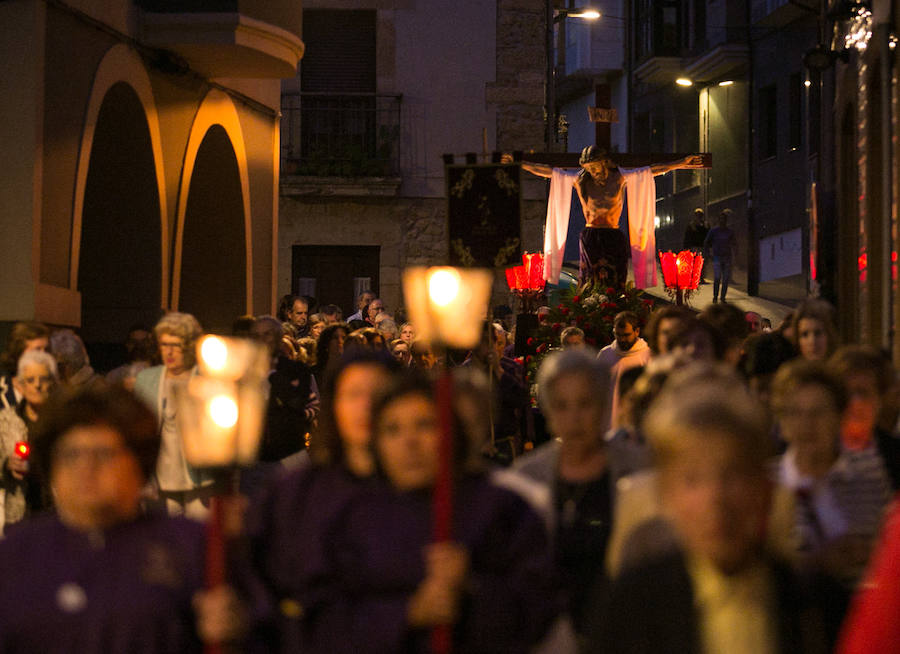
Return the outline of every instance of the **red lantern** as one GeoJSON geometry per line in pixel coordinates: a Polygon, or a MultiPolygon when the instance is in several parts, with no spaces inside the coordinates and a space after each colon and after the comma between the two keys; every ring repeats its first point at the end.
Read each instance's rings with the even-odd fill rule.
{"type": "Polygon", "coordinates": [[[526,291],[542,291],[545,285],[545,281],[543,277],[544,267],[543,255],[539,253],[523,253],[523,265],[506,269],[506,275],[507,283],[511,291],[525,292],[526,291]]]}
{"type": "Polygon", "coordinates": [[[507,268],[506,271],[507,282],[511,291],[517,292],[528,291],[528,276],[525,266],[515,266],[517,267],[507,268]]]}
{"type": "Polygon", "coordinates": [[[523,263],[527,273],[527,286],[529,290],[539,291],[543,289],[545,285],[544,274],[544,262],[542,253],[523,253],[523,263]]]}
{"type": "Polygon", "coordinates": [[[542,253],[524,253],[522,259],[524,264],[506,269],[506,279],[510,290],[522,299],[524,312],[530,314],[533,302],[542,294],[546,282],[543,277],[544,269],[544,262],[542,253]]]}
{"type": "Polygon", "coordinates": [[[703,264],[703,256],[698,253],[693,253],[687,249],[676,254],[672,252],[663,252],[659,254],[665,287],[676,296],[677,304],[682,304],[683,292],[696,290],[701,279],[703,264]]]}

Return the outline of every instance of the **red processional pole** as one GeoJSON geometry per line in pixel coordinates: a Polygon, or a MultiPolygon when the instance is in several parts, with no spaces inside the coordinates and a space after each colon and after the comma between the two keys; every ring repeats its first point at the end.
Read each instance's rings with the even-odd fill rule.
{"type": "MultiPolygon", "coordinates": [[[[440,436],[439,447],[439,466],[433,494],[433,538],[436,543],[451,541],[452,534],[453,504],[453,418],[452,405],[453,397],[452,374],[445,366],[437,382],[436,397],[439,415],[440,436]]],[[[431,632],[431,649],[434,654],[449,654],[452,646],[450,625],[438,625],[431,632]]]]}
{"type": "MultiPolygon", "coordinates": [[[[211,590],[225,583],[226,574],[225,535],[224,537],[222,502],[220,497],[214,496],[210,502],[210,511],[206,528],[207,535],[206,542],[205,583],[207,590],[211,590]]],[[[204,643],[204,654],[222,654],[223,650],[220,643],[204,643]]]]}
{"type": "MultiPolygon", "coordinates": [[[[210,511],[206,525],[206,537],[205,586],[208,591],[227,584],[227,547],[228,535],[225,524],[225,517],[226,503],[233,500],[236,495],[239,482],[239,473],[236,467],[224,473],[224,489],[222,493],[213,495],[210,500],[210,511]]],[[[224,654],[224,646],[220,643],[209,643],[204,643],[204,654],[224,654]]]]}

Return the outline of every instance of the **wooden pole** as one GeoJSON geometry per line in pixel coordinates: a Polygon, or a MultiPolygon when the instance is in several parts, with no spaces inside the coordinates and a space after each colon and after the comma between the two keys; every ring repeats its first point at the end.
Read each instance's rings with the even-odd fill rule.
{"type": "MultiPolygon", "coordinates": [[[[240,478],[240,471],[236,467],[222,473],[224,477],[220,480],[224,488],[221,494],[214,495],[210,500],[210,512],[206,526],[206,537],[205,584],[208,591],[225,584],[227,580],[227,541],[228,537],[225,526],[225,502],[234,501],[238,494],[240,478]]],[[[224,654],[225,649],[222,643],[204,643],[204,654],[224,654]]]]}
{"type": "MultiPolygon", "coordinates": [[[[206,545],[205,580],[207,590],[211,590],[225,583],[226,573],[225,537],[223,523],[223,497],[215,496],[210,499],[210,511],[206,527],[206,545]]],[[[204,654],[225,654],[221,643],[204,643],[204,654]]]]}
{"type": "MultiPolygon", "coordinates": [[[[433,494],[433,532],[434,542],[446,542],[452,539],[453,502],[453,418],[452,405],[453,399],[452,374],[446,366],[438,380],[436,388],[436,395],[439,417],[440,434],[439,453],[439,466],[433,494]]],[[[431,632],[431,649],[434,654],[449,654],[452,647],[452,625],[438,625],[431,632]]]]}

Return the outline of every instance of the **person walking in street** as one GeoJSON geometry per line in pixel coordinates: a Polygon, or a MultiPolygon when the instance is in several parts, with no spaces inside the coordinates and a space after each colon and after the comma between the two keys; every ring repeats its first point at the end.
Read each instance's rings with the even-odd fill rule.
{"type": "Polygon", "coordinates": [[[731,275],[732,264],[736,247],[736,242],[733,230],[727,225],[732,212],[728,209],[724,209],[720,215],[718,225],[709,230],[703,243],[703,249],[712,253],[714,275],[713,298],[713,304],[721,300],[724,304],[731,275]]]}

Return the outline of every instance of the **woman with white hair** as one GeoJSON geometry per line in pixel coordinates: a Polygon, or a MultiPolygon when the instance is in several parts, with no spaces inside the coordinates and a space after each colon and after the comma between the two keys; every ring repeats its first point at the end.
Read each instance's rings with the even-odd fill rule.
{"type": "Polygon", "coordinates": [[[192,467],[185,458],[181,437],[177,427],[175,396],[179,387],[183,387],[196,372],[196,344],[203,332],[195,317],[186,313],[171,312],[160,319],[154,329],[163,365],[148,368],[137,375],[134,392],[156,413],[160,427],[161,441],[154,482],[167,512],[173,515],[183,515],[200,520],[206,518],[210,498],[213,494],[212,479],[192,467]]]}
{"type": "Polygon", "coordinates": [[[610,369],[596,358],[596,352],[585,348],[564,350],[547,357],[538,373],[538,400],[554,439],[517,460],[514,470],[546,485],[553,498],[555,553],[569,596],[569,608],[576,630],[580,632],[585,620],[582,610],[586,606],[595,581],[602,572],[605,553],[612,527],[615,481],[630,470],[622,469],[622,459],[603,438],[609,414],[610,369]]]}
{"type": "Polygon", "coordinates": [[[42,506],[41,487],[38,479],[30,472],[27,459],[16,451],[16,443],[29,443],[39,417],[41,410],[58,378],[56,359],[47,353],[39,350],[26,351],[19,359],[13,383],[24,399],[16,406],[11,406],[0,411],[0,534],[7,525],[19,521],[42,506]]]}

